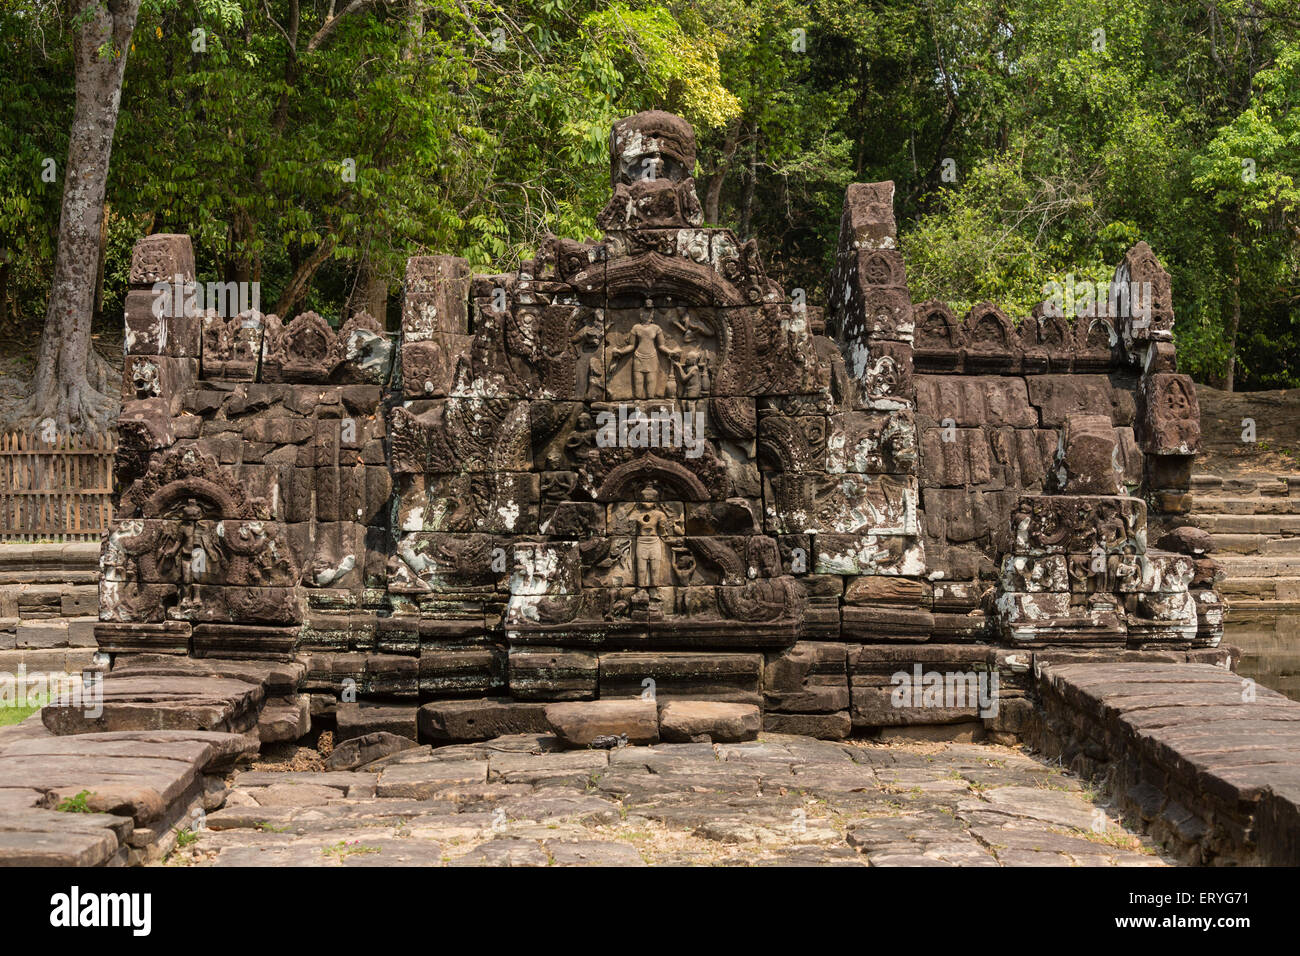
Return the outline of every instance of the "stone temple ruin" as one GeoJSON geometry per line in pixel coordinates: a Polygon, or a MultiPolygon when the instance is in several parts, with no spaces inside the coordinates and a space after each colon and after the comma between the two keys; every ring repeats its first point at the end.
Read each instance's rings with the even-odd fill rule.
{"type": "Polygon", "coordinates": [[[118,475],[122,503],[103,546],[99,646],[121,665],[165,655],[295,664],[269,692],[286,717],[279,736],[296,737],[315,719],[437,740],[470,740],[545,727],[542,703],[656,695],[761,704],[765,728],[831,738],[897,725],[983,720],[991,733],[1018,733],[1025,671],[1034,655],[1149,660],[1213,659],[1224,616],[1203,534],[1181,527],[1200,426],[1193,382],[1176,370],[1169,277],[1143,242],[1117,268],[1116,287],[1149,289],[1144,314],[1107,308],[1076,320],[1044,307],[1017,323],[992,303],[959,316],[940,301],[913,304],[895,234],[891,182],[849,187],[828,301],[821,308],[795,299],[765,273],[756,242],[704,224],[693,180],[695,133],[680,117],[650,111],[615,123],[610,146],[613,195],[599,217],[602,241],[552,238],[513,274],[477,275],[453,255],[409,260],[399,334],[360,313],[336,328],[320,316],[170,314],[158,307],[195,276],[188,236],[155,234],[138,242],[132,269],[118,475]],[[918,670],[1001,673],[1000,708],[897,706],[893,675],[918,670]]]}

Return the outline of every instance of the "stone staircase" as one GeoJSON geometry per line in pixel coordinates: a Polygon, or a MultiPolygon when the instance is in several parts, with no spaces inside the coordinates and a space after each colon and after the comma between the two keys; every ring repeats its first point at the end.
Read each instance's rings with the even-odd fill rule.
{"type": "Polygon", "coordinates": [[[21,664],[28,674],[81,671],[92,666],[97,648],[94,630],[98,620],[98,572],[100,546],[98,541],[67,543],[0,542],[0,673],[15,673],[21,664]]]}
{"type": "Polygon", "coordinates": [[[1212,536],[1215,548],[1213,555],[1228,575],[1218,587],[1228,607],[1225,641],[1242,647],[1241,671],[1295,698],[1300,698],[1300,474],[1226,478],[1205,473],[1192,476],[1193,511],[1187,518],[1212,536]]]}

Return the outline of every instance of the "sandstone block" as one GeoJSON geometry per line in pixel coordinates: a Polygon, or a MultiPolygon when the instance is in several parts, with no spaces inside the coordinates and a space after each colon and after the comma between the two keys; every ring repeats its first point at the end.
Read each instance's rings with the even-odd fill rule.
{"type": "Polygon", "coordinates": [[[551,727],[565,744],[574,747],[589,746],[595,738],[603,736],[626,737],[629,744],[651,744],[659,741],[658,709],[654,699],[554,703],[546,706],[546,718],[551,727]]]}

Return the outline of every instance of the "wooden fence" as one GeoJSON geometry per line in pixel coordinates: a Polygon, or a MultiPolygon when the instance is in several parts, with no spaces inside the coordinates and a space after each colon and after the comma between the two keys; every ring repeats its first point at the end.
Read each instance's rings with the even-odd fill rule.
{"type": "Polygon", "coordinates": [[[113,512],[113,463],[117,439],[113,436],[61,436],[52,443],[43,442],[38,434],[15,432],[0,435],[0,541],[53,541],[64,542],[97,540],[108,526],[113,512]]]}

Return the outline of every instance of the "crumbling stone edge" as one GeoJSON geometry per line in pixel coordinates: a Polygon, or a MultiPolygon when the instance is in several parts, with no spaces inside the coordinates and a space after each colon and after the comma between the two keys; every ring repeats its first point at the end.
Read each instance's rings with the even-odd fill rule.
{"type": "Polygon", "coordinates": [[[1042,662],[1033,667],[1033,715],[1021,715],[1021,738],[1026,745],[1094,783],[1113,800],[1131,828],[1141,829],[1185,865],[1297,865],[1300,861],[1300,718],[1300,704],[1262,687],[1250,703],[1233,701],[1245,682],[1226,665],[1191,661],[1187,664],[1061,663],[1042,662]],[[1155,694],[1116,694],[1141,668],[1155,694]]]}

